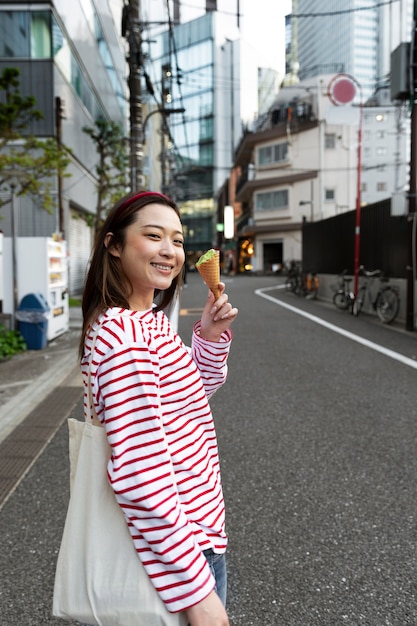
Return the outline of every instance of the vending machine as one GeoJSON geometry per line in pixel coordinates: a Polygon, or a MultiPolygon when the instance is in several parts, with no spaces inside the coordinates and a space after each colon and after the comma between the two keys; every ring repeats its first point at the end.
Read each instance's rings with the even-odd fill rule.
{"type": "Polygon", "coordinates": [[[44,297],[49,306],[47,332],[47,340],[50,341],[69,329],[68,275],[67,241],[48,237],[21,237],[17,239],[18,274],[17,278],[19,302],[26,294],[38,292],[44,297]]]}

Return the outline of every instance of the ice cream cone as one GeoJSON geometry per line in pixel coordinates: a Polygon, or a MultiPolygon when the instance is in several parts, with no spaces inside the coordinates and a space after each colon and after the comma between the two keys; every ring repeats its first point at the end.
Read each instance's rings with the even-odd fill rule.
{"type": "Polygon", "coordinates": [[[216,300],[221,294],[219,287],[220,277],[220,265],[219,250],[211,250],[200,258],[196,265],[197,269],[202,277],[205,283],[213,293],[216,300]],[[207,254],[210,254],[210,258],[205,258],[207,254]]]}

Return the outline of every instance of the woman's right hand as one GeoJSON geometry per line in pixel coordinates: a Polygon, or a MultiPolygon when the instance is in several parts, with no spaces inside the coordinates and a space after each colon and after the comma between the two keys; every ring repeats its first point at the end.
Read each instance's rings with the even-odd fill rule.
{"type": "Polygon", "coordinates": [[[212,591],[206,598],[195,605],[186,610],[186,613],[190,626],[229,626],[229,621],[224,607],[220,599],[215,591],[212,591]]]}

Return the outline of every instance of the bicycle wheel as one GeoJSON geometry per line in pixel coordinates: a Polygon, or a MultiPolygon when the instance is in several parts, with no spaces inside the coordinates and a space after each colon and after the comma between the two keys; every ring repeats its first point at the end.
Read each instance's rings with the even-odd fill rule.
{"type": "Polygon", "coordinates": [[[294,277],[288,277],[285,282],[285,287],[286,291],[290,292],[294,292],[296,288],[297,283],[297,279],[294,277]]]}
{"type": "Polygon", "coordinates": [[[300,297],[305,295],[306,294],[306,290],[304,282],[303,283],[302,279],[300,279],[296,281],[296,284],[294,290],[293,290],[296,295],[300,297]]]}
{"type": "Polygon", "coordinates": [[[349,302],[344,291],[338,291],[334,294],[333,299],[333,304],[338,308],[342,310],[346,310],[349,306],[349,302]]]}
{"type": "Polygon", "coordinates": [[[390,287],[385,287],[378,296],[376,304],[376,308],[377,314],[380,320],[384,323],[390,323],[394,321],[398,314],[399,308],[399,297],[395,290],[390,287]]]}
{"type": "Polygon", "coordinates": [[[357,295],[353,302],[352,311],[353,316],[358,316],[362,309],[365,297],[365,288],[360,288],[357,295]]]}

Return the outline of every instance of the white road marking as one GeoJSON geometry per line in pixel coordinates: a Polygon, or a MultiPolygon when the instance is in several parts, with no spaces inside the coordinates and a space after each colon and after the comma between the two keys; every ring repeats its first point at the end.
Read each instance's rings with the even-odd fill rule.
{"type": "Polygon", "coordinates": [[[273,302],[278,305],[308,319],[313,322],[318,324],[334,332],[344,336],[351,340],[356,342],[384,355],[400,362],[417,370],[417,361],[403,355],[345,330],[318,317],[295,307],[269,295],[263,292],[285,288],[282,284],[276,286],[256,290],[255,294],[273,302]]]}

